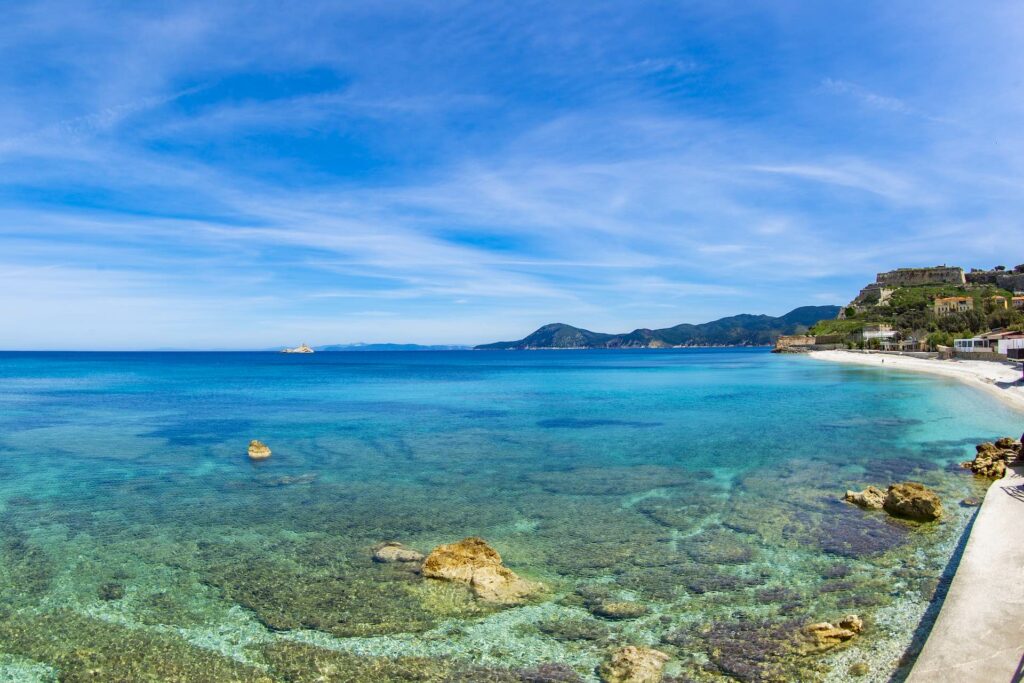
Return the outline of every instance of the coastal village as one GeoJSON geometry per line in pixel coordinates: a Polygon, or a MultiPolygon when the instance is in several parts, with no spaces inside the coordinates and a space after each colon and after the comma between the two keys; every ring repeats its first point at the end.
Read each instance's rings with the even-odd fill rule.
{"type": "MultiPolygon", "coordinates": [[[[834,319],[818,322],[804,333],[781,336],[773,349],[778,353],[805,353],[819,360],[933,374],[966,383],[1016,409],[1024,409],[1024,385],[1018,361],[1024,361],[1024,265],[969,271],[946,265],[927,268],[903,268],[878,274],[834,319]]],[[[907,679],[911,683],[939,680],[974,682],[1019,679],[1021,644],[1019,630],[1022,592],[1018,576],[1024,561],[1021,527],[1021,493],[1024,489],[1024,443],[1008,436],[978,444],[974,458],[959,465],[990,485],[983,498],[960,500],[961,507],[979,506],[956,566],[956,571],[936,619],[907,679]]],[[[861,491],[847,491],[844,501],[862,508],[926,520],[942,517],[941,501],[930,489],[912,481],[881,488],[871,485],[861,491]],[[906,503],[897,512],[896,502],[906,503]]]]}
{"type": "Polygon", "coordinates": [[[944,265],[924,268],[903,268],[878,274],[875,281],[865,286],[834,320],[820,321],[801,334],[779,336],[774,351],[782,353],[847,349],[903,353],[933,357],[978,360],[1024,360],[1024,268],[1023,264],[1010,269],[1000,265],[990,270],[972,269],[966,273],[962,268],[944,265]]]}

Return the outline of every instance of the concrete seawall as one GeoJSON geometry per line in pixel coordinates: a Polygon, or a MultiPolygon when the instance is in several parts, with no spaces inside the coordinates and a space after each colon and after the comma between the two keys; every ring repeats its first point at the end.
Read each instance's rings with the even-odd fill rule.
{"type": "Polygon", "coordinates": [[[1014,466],[1005,477],[990,486],[975,520],[954,577],[935,623],[908,678],[907,683],[933,683],[937,681],[954,681],[958,683],[998,683],[1024,680],[1024,466],[1014,466]]]}

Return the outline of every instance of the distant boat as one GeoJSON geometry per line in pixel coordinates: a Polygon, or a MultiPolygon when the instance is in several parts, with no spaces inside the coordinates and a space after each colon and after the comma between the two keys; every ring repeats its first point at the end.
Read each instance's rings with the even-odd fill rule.
{"type": "Polygon", "coordinates": [[[286,348],[281,351],[281,353],[292,354],[310,354],[315,353],[313,349],[304,343],[299,346],[294,348],[286,348]]]}

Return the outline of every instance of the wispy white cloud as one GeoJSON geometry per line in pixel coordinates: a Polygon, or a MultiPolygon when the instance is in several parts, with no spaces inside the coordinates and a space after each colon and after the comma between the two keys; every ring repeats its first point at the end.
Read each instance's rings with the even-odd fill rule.
{"type": "MultiPolygon", "coordinates": [[[[766,9],[663,8],[549,7],[543,11],[473,6],[458,12],[424,3],[320,5],[299,16],[267,2],[240,13],[233,5],[191,4],[98,13],[92,8],[49,0],[18,7],[0,41],[0,57],[15,68],[0,80],[0,173],[0,253],[3,258],[0,345],[270,346],[285,342],[400,341],[469,342],[516,337],[551,319],[616,331],[704,320],[742,311],[780,313],[798,304],[844,300],[879,269],[960,259],[981,266],[1023,238],[1024,134],[1011,105],[1001,117],[985,105],[1011,82],[1023,51],[981,13],[972,15],[969,30],[1005,52],[999,60],[973,51],[974,74],[924,44],[896,73],[874,54],[818,47],[813,11],[787,17],[786,51],[758,26],[766,9]],[[869,74],[851,81],[825,77],[816,88],[835,97],[807,99],[807,72],[869,74]],[[332,76],[299,94],[271,87],[312,71],[332,76]],[[920,124],[933,113],[975,121],[970,130],[920,124]],[[836,109],[842,98],[864,105],[836,109]]],[[[893,13],[891,30],[954,33],[940,13],[929,19],[893,13]]]]}
{"type": "Polygon", "coordinates": [[[829,78],[824,78],[821,83],[823,88],[827,91],[835,94],[848,95],[860,102],[872,108],[893,112],[907,114],[913,112],[913,108],[901,99],[876,93],[860,85],[848,81],[829,78]]]}

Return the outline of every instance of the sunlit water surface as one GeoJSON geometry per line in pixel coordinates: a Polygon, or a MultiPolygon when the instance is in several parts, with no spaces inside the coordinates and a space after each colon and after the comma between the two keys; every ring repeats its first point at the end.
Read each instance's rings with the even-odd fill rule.
{"type": "Polygon", "coordinates": [[[1020,431],[1017,417],[978,392],[926,376],[843,366],[756,350],[337,353],[0,354],[0,680],[533,681],[596,680],[594,669],[615,646],[646,643],[674,656],[666,673],[675,680],[849,680],[851,665],[867,664],[866,680],[899,679],[920,643],[922,618],[949,576],[948,563],[975,509],[958,505],[984,488],[956,467],[980,440],[1020,431]],[[463,587],[424,579],[405,567],[372,563],[371,547],[393,539],[422,551],[473,534],[500,550],[508,567],[549,587],[534,603],[503,609],[480,603],[463,587]],[[948,513],[942,524],[915,527],[838,502],[845,489],[910,479],[939,490],[948,513]],[[868,627],[848,648],[801,656],[787,649],[795,628],[859,613],[868,627]],[[593,615],[609,602],[640,602],[641,617],[616,620],[593,615]],[[268,462],[251,463],[244,452],[253,437],[274,449],[268,462]]]}

